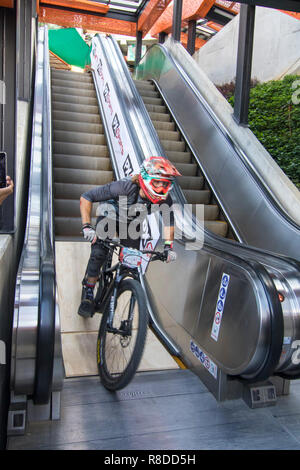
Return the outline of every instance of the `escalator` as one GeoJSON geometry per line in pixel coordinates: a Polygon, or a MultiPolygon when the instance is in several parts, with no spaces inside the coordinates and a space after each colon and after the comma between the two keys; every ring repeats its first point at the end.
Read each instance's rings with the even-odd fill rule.
{"type": "MultiPolygon", "coordinates": [[[[56,270],[62,329],[62,348],[66,377],[97,375],[97,367],[95,358],[96,344],[100,319],[99,315],[87,320],[78,316],[77,312],[80,302],[81,286],[90,252],[90,244],[83,241],[81,231],[82,226],[79,208],[79,199],[84,192],[96,186],[104,185],[113,181],[114,176],[99,109],[93,80],[91,73],[79,73],[62,71],[51,69],[52,125],[54,214],[56,254],[56,270]]],[[[153,333],[149,331],[145,354],[140,369],[145,370],[176,368],[176,364],[156,339],[153,333]]],[[[97,204],[93,204],[92,221],[95,225],[97,204]]]]}
{"type": "MultiPolygon", "coordinates": [[[[95,345],[100,316],[85,321],[77,315],[82,280],[89,255],[89,244],[82,241],[79,202],[80,195],[89,188],[126,176],[137,170],[144,158],[153,155],[167,155],[183,175],[174,189],[172,198],[181,208],[187,200],[193,208],[187,216],[191,226],[203,236],[201,242],[187,230],[174,242],[178,257],[176,267],[162,263],[152,263],[141,278],[147,299],[151,327],[156,336],[150,331],[140,371],[148,371],[178,368],[177,364],[162,345],[179,361],[183,361],[203,382],[218,400],[242,397],[244,383],[265,381],[275,374],[297,379],[300,367],[293,363],[293,341],[299,337],[299,266],[296,261],[234,241],[237,232],[212,189],[211,179],[203,174],[193,152],[187,148],[187,139],[178,132],[178,123],[167,111],[153,84],[143,81],[133,82],[112,38],[98,36],[93,44],[92,59],[95,65],[91,74],[51,70],[52,111],[50,100],[50,75],[46,57],[48,53],[46,39],[41,30],[39,50],[44,54],[38,62],[37,74],[44,74],[44,80],[37,80],[36,124],[33,139],[33,158],[31,185],[33,198],[29,208],[36,211],[45,230],[48,213],[50,238],[55,258],[46,262],[55,266],[55,288],[47,299],[52,304],[47,320],[55,334],[53,378],[42,398],[36,393],[40,371],[38,367],[40,351],[47,352],[37,339],[44,328],[36,299],[43,300],[39,290],[40,268],[39,248],[43,254],[43,245],[36,235],[40,233],[34,217],[29,217],[33,224],[29,223],[23,259],[35,248],[36,266],[32,262],[19,274],[14,324],[12,390],[16,397],[15,409],[20,411],[20,396],[33,399],[34,404],[48,405],[50,395],[50,412],[54,410],[54,394],[62,389],[61,361],[63,356],[65,377],[96,376],[95,345]],[[204,229],[194,215],[195,205],[204,204],[204,229]],[[43,201],[53,202],[48,211],[39,211],[37,194],[43,194],[43,201]],[[223,319],[216,332],[217,308],[222,299],[223,319]],[[39,167],[42,160],[45,172],[41,189],[37,184],[43,173],[39,167]],[[39,124],[42,115],[43,132],[41,136],[39,124]],[[46,119],[52,112],[52,122],[46,119]],[[53,301],[57,305],[54,316],[53,301]]],[[[164,245],[160,235],[154,238],[161,219],[156,215],[148,222],[146,243],[160,248],[164,245]]],[[[48,369],[49,363],[43,361],[40,367],[48,369]]],[[[175,221],[180,221],[180,210],[175,221]]]]}
{"type": "MultiPolygon", "coordinates": [[[[55,232],[56,264],[58,299],[60,307],[62,352],[66,377],[94,375],[98,373],[94,358],[99,322],[99,317],[85,321],[77,315],[81,292],[81,285],[89,255],[89,246],[82,241],[79,202],[81,194],[94,186],[108,183],[113,180],[113,174],[96,98],[95,90],[91,74],[70,72],[51,69],[52,128],[53,171],[54,220],[55,232]]],[[[93,217],[97,208],[93,207],[93,217]]]]}
{"type": "Polygon", "coordinates": [[[222,215],[219,207],[214,200],[213,195],[208,186],[190,150],[182,138],[181,134],[166,107],[158,91],[152,82],[135,80],[135,84],[143,100],[150,117],[159,137],[162,146],[168,159],[173,163],[182,175],[177,180],[182,190],[188,204],[191,204],[195,213],[195,208],[197,204],[204,204],[204,213],[205,227],[217,235],[224,237],[232,237],[228,224],[222,215]]]}

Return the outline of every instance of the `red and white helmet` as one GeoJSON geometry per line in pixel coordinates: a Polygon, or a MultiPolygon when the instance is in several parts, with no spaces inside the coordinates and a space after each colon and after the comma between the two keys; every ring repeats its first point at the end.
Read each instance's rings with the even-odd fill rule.
{"type": "Polygon", "coordinates": [[[140,168],[139,180],[140,186],[149,200],[153,203],[160,203],[166,199],[172,187],[175,176],[181,176],[177,169],[172,165],[170,161],[163,157],[157,156],[146,158],[140,168]]]}

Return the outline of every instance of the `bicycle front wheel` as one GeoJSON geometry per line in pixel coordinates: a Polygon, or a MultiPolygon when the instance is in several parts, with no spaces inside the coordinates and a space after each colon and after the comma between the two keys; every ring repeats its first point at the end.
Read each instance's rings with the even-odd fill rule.
{"type": "Polygon", "coordinates": [[[119,390],[125,387],[132,379],[139,365],[143,353],[146,337],[148,321],[148,313],[144,293],[139,282],[133,279],[126,279],[121,282],[118,290],[112,325],[109,322],[109,302],[102,319],[99,331],[97,345],[97,361],[99,374],[103,384],[108,390],[113,391],[119,390]]]}

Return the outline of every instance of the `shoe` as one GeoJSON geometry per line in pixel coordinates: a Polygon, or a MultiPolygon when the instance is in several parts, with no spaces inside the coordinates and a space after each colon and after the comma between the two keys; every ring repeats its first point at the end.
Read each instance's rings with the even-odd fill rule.
{"type": "Polygon", "coordinates": [[[95,311],[93,288],[83,286],[82,300],[78,310],[78,314],[83,317],[85,318],[89,318],[93,316],[95,311]]]}

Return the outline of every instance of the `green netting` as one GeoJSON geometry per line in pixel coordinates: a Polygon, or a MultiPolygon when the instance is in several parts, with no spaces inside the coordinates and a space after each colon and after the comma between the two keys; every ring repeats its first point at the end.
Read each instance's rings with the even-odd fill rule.
{"type": "Polygon", "coordinates": [[[69,29],[50,30],[48,31],[49,39],[49,48],[52,52],[58,56],[70,65],[72,65],[83,68],[90,63],[90,53],[91,49],[85,42],[75,28],[67,28],[69,29]]]}

